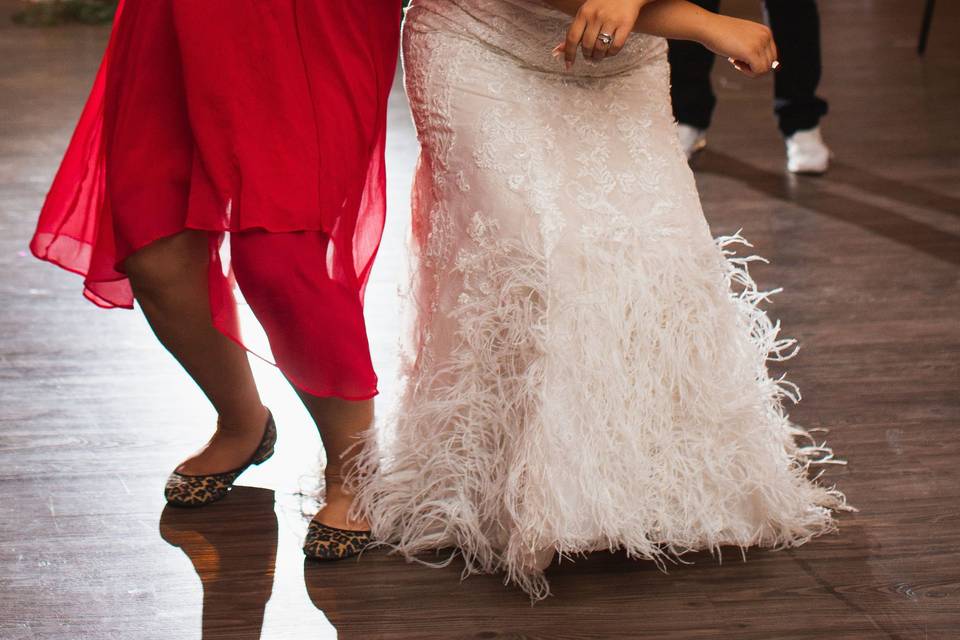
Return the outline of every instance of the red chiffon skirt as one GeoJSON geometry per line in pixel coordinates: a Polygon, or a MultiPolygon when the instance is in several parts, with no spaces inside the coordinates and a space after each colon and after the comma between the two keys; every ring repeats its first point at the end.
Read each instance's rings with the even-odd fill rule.
{"type": "Polygon", "coordinates": [[[382,234],[385,214],[384,148],[387,100],[397,63],[400,0],[270,0],[121,0],[111,39],[88,102],[41,213],[31,248],[36,256],[84,276],[85,296],[100,306],[132,308],[133,294],[123,269],[124,259],[153,241],[190,229],[208,232],[210,240],[210,294],[214,325],[240,342],[232,285],[236,271],[242,292],[265,329],[277,364],[297,387],[316,395],[361,399],[375,395],[377,382],[370,359],[362,313],[363,293],[382,234]]]}

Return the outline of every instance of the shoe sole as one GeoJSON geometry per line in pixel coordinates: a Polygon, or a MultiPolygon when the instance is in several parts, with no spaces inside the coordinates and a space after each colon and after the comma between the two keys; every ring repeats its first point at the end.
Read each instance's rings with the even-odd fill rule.
{"type": "Polygon", "coordinates": [[[795,175],[815,177],[819,177],[823,176],[828,173],[829,169],[817,170],[792,170],[788,168],[788,173],[795,175]]]}
{"type": "Polygon", "coordinates": [[[831,150],[828,154],[827,163],[823,169],[815,170],[791,170],[787,165],[787,171],[794,175],[810,176],[817,177],[822,176],[829,172],[830,164],[834,159],[834,154],[831,150]]]}

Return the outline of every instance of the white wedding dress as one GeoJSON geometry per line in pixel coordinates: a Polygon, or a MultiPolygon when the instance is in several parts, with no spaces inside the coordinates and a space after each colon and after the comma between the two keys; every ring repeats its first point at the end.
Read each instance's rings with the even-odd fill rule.
{"type": "Polygon", "coordinates": [[[794,442],[807,434],[788,420],[781,401],[796,399],[794,386],[767,373],[767,360],[784,358],[794,348],[759,306],[769,294],[758,291],[746,268],[753,258],[736,258],[731,250],[740,237],[712,239],[672,119],[665,40],[635,35],[619,56],[596,65],[579,61],[569,74],[550,52],[564,37],[569,17],[535,0],[415,0],[406,17],[403,54],[407,88],[422,148],[413,199],[414,282],[409,295],[414,317],[399,407],[372,439],[361,458],[358,509],[370,518],[375,536],[409,557],[430,549],[459,549],[469,572],[501,572],[538,599],[550,591],[541,569],[554,552],[567,555],[608,548],[655,561],[696,549],[716,550],[722,545],[796,546],[834,527],[831,510],[845,505],[843,495],[806,478],[811,458],[831,459],[825,447],[794,442]]]}

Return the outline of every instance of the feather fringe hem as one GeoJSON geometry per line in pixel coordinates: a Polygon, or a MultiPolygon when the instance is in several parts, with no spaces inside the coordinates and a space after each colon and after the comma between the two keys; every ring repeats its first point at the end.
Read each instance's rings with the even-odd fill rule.
{"type": "MultiPolygon", "coordinates": [[[[766,363],[786,361],[797,352],[796,341],[780,337],[780,328],[761,307],[778,291],[759,291],[748,269],[760,256],[736,256],[735,245],[752,246],[738,233],[696,246],[689,238],[651,237],[644,248],[630,242],[590,246],[590,264],[575,278],[557,277],[549,259],[524,245],[501,242],[484,248],[484,282],[468,281],[449,319],[458,329],[444,344],[429,327],[419,326],[418,355],[407,367],[399,410],[383,426],[368,433],[351,478],[357,495],[354,512],[369,518],[376,538],[411,561],[443,567],[462,556],[463,574],[499,572],[538,601],[551,593],[543,569],[555,555],[568,558],[603,549],[623,549],[629,557],[654,561],[662,570],[691,551],[708,550],[720,558],[722,546],[783,548],[797,546],[836,528],[832,510],[850,509],[842,493],[809,477],[812,466],[842,463],[825,444],[789,420],[782,403],[800,401],[798,388],[782,376],[771,378],[766,363]],[[441,549],[452,550],[444,559],[432,563],[417,555],[441,549]]],[[[440,321],[423,313],[420,324],[440,321]]]]}

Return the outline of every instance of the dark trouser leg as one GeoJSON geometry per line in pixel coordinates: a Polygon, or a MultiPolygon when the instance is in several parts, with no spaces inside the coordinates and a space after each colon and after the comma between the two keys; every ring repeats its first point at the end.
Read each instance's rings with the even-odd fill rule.
{"type": "MultiPolygon", "coordinates": [[[[698,43],[689,41],[669,40],[669,60],[671,68],[671,91],[674,114],[678,122],[704,130],[709,127],[716,100],[712,90],[710,76],[714,61],[714,54],[698,43]]],[[[696,4],[715,13],[719,11],[720,0],[690,0],[696,4]]]]}
{"type": "Polygon", "coordinates": [[[816,95],[821,74],[820,24],[816,0],[765,0],[768,20],[776,42],[782,67],[775,73],[775,110],[781,131],[786,137],[798,131],[814,128],[828,111],[828,103],[816,95]]]}

